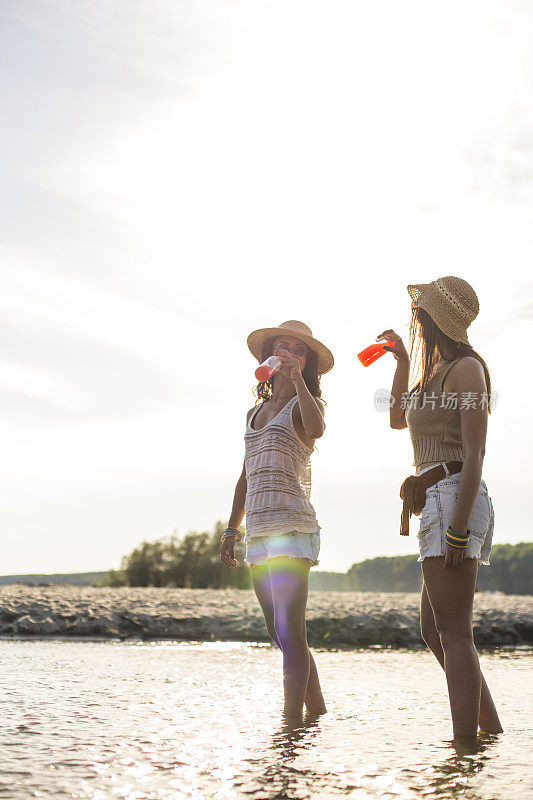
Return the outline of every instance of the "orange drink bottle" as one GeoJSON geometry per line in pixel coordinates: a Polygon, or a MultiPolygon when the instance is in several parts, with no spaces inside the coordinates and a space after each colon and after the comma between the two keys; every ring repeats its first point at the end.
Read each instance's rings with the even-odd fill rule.
{"type": "Polygon", "coordinates": [[[383,342],[376,342],[367,347],[358,354],[358,358],[365,368],[371,364],[387,352],[384,348],[385,345],[390,346],[394,346],[395,343],[390,341],[383,342]]]}
{"type": "Polygon", "coordinates": [[[255,369],[255,376],[258,381],[263,382],[267,382],[281,366],[281,360],[276,356],[271,356],[255,369]]]}

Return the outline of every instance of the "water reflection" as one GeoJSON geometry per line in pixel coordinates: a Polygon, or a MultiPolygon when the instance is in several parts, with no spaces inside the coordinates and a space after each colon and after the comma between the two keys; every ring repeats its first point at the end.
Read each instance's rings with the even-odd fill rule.
{"type": "Polygon", "coordinates": [[[485,793],[478,793],[473,785],[473,779],[477,778],[490,761],[491,755],[491,749],[497,747],[499,736],[483,734],[477,742],[462,742],[452,741],[444,745],[448,751],[454,751],[440,763],[436,763],[424,770],[404,770],[404,774],[412,779],[411,787],[420,789],[424,787],[424,793],[433,798],[455,798],[459,795],[467,796],[471,800],[483,800],[485,793]]]}
{"type": "MultiPolygon", "coordinates": [[[[496,755],[497,737],[491,737],[491,739],[481,740],[476,744],[462,745],[452,742],[442,744],[448,754],[442,761],[435,760],[430,766],[425,766],[423,756],[415,769],[403,771],[410,787],[415,788],[431,798],[455,798],[460,795],[467,797],[471,800],[483,800],[486,796],[483,785],[479,779],[482,772],[490,762],[493,755],[496,755]],[[476,788],[479,784],[481,791],[476,788]],[[492,754],[491,748],[495,748],[492,754]]],[[[428,745],[427,761],[431,761],[431,749],[428,745]]]]}
{"type": "Polygon", "coordinates": [[[299,765],[298,761],[304,753],[314,747],[320,731],[320,715],[306,714],[298,717],[281,716],[279,724],[265,744],[262,755],[249,758],[242,766],[242,772],[239,780],[235,782],[235,787],[241,786],[247,795],[264,798],[284,800],[289,797],[310,797],[318,787],[324,785],[324,772],[310,769],[308,763],[299,765]]]}
{"type": "MultiPolygon", "coordinates": [[[[248,795],[275,800],[290,797],[309,798],[320,792],[328,796],[345,795],[362,800],[379,797],[386,798],[423,796],[433,798],[456,798],[459,794],[471,800],[483,800],[487,795],[476,790],[473,783],[490,761],[492,749],[498,745],[498,736],[485,735],[476,743],[445,742],[441,744],[437,752],[446,751],[446,757],[440,762],[435,757],[435,747],[429,743],[417,752],[417,763],[411,768],[400,769],[394,764],[395,754],[391,748],[389,763],[376,764],[364,757],[349,764],[345,754],[344,768],[327,769],[328,761],[324,756],[321,740],[327,718],[317,715],[307,715],[297,718],[281,717],[279,724],[264,746],[262,753],[244,760],[233,788],[241,788],[248,795]]],[[[350,735],[346,729],[344,735],[350,735]]]]}
{"type": "Polygon", "coordinates": [[[329,689],[327,714],[288,718],[278,714],[282,699],[279,658],[268,649],[233,644],[222,648],[170,644],[163,646],[97,643],[19,642],[4,648],[0,690],[4,698],[3,723],[0,733],[0,796],[23,800],[31,796],[85,800],[185,800],[212,797],[222,800],[307,798],[365,800],[438,800],[460,796],[473,800],[486,800],[493,797],[526,800],[525,776],[531,764],[525,731],[529,722],[528,709],[533,687],[528,679],[531,658],[525,655],[503,664],[495,654],[486,665],[508,723],[504,736],[485,735],[474,750],[442,741],[448,710],[442,687],[442,674],[424,653],[362,652],[318,653],[320,673],[329,689]]]}
{"type": "Polygon", "coordinates": [[[271,749],[278,752],[280,757],[289,758],[294,757],[297,753],[297,746],[301,744],[302,749],[309,748],[319,732],[319,723],[322,715],[307,713],[297,717],[293,717],[282,714],[279,726],[272,735],[271,740],[271,749]]]}

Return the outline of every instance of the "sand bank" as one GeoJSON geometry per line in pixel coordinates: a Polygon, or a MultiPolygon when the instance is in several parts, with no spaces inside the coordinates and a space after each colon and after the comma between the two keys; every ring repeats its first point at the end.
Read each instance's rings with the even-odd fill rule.
{"type": "MultiPolygon", "coordinates": [[[[148,639],[268,641],[268,637],[261,612],[253,591],[229,590],[131,588],[92,588],[63,585],[44,587],[12,585],[0,588],[0,635],[14,637],[34,636],[133,637],[148,639]]],[[[315,591],[310,593],[308,605],[308,640],[311,645],[350,645],[354,646],[387,645],[406,647],[423,645],[419,633],[419,596],[411,593],[364,593],[315,591]]],[[[476,594],[474,622],[476,643],[481,647],[533,645],[533,596],[476,594]]]]}

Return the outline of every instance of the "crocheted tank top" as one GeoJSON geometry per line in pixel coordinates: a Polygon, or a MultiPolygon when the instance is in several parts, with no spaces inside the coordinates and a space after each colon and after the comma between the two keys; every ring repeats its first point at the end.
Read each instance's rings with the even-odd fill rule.
{"type": "Polygon", "coordinates": [[[286,405],[266,426],[257,431],[252,428],[253,422],[262,404],[256,408],[250,418],[245,435],[245,464],[247,483],[247,492],[245,501],[246,521],[245,542],[255,536],[265,536],[291,532],[312,533],[320,530],[314,509],[310,502],[311,482],[310,458],[312,450],[299,439],[292,420],[292,411],[298,400],[296,395],[286,405]]]}
{"type": "Polygon", "coordinates": [[[424,394],[412,393],[405,409],[405,417],[413,446],[415,467],[422,463],[442,461],[464,461],[465,454],[463,449],[459,406],[461,399],[456,393],[443,393],[444,379],[452,367],[460,359],[454,359],[431,377],[424,394]]]}

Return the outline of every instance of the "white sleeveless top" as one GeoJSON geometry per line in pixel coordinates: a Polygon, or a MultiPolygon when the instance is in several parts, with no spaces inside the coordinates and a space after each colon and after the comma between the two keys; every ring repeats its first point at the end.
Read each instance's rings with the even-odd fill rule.
{"type": "Polygon", "coordinates": [[[292,411],[299,398],[295,395],[279,413],[262,429],[255,431],[252,427],[253,421],[263,404],[259,405],[251,415],[245,434],[245,464],[247,484],[247,492],[245,501],[246,521],[245,542],[255,536],[265,536],[291,532],[312,533],[320,531],[315,512],[310,500],[311,484],[310,458],[312,450],[299,439],[292,420],[292,411]]]}

